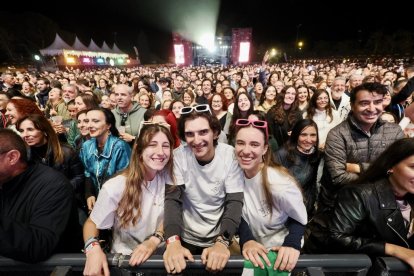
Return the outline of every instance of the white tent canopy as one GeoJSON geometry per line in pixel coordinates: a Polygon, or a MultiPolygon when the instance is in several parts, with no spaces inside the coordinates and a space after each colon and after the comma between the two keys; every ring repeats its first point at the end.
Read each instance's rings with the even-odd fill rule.
{"type": "Polygon", "coordinates": [[[64,50],[72,50],[73,48],[63,41],[63,39],[56,33],[55,39],[51,45],[44,49],[41,49],[40,52],[42,55],[47,56],[53,56],[62,55],[64,52],[64,50]]]}
{"type": "Polygon", "coordinates": [[[39,51],[43,56],[52,56],[63,55],[66,57],[70,55],[73,56],[86,56],[90,57],[113,58],[128,58],[128,55],[124,53],[114,44],[114,49],[111,49],[104,41],[102,48],[99,48],[96,44],[92,38],[87,48],[76,36],[75,41],[72,47],[67,44],[57,33],[54,42],[48,47],[39,51]]]}

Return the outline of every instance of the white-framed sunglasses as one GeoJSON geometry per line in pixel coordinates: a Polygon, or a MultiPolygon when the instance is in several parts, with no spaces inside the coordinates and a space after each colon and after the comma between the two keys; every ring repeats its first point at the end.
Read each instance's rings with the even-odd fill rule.
{"type": "Polygon", "coordinates": [[[200,104],[198,105],[192,106],[188,106],[184,107],[180,110],[180,114],[182,115],[191,113],[191,112],[195,111],[199,113],[206,112],[208,111],[212,115],[210,107],[208,104],[200,104]]]}

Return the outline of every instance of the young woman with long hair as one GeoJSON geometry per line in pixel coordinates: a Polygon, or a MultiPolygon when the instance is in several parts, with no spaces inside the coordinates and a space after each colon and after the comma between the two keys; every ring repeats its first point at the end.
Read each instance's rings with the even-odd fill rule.
{"type": "Polygon", "coordinates": [[[99,230],[112,228],[113,238],[111,253],[120,253],[126,255],[132,255],[129,262],[131,266],[139,265],[146,261],[157,249],[160,243],[164,241],[163,232],[165,183],[171,182],[173,165],[172,158],[172,153],[174,141],[168,129],[160,124],[144,124],[135,143],[129,166],[121,173],[106,182],[103,186],[91,215],[84,225],[84,232],[86,260],[84,275],[97,275],[103,273],[110,275],[105,254],[99,244],[99,230]]]}
{"type": "Polygon", "coordinates": [[[300,254],[301,242],[307,221],[306,210],[300,189],[293,178],[286,169],[274,161],[272,152],[269,148],[269,135],[266,121],[250,115],[249,118],[236,120],[235,152],[238,162],[244,173],[244,202],[242,214],[242,221],[240,227],[240,243],[244,258],[251,261],[256,266],[264,267],[260,256],[268,266],[272,265],[274,269],[291,271],[295,266],[300,254]],[[274,264],[270,264],[267,254],[271,251],[277,251],[277,257],[274,264]]]}

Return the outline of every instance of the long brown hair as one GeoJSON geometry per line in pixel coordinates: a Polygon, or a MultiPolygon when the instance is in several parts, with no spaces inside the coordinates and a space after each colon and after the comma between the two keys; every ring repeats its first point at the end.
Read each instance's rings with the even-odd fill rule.
{"type": "Polygon", "coordinates": [[[309,102],[309,105],[307,111],[307,117],[312,120],[316,112],[317,106],[317,99],[320,95],[325,94],[328,96],[328,103],[326,107],[325,108],[326,114],[327,114],[329,118],[329,122],[332,122],[333,119],[332,108],[330,104],[330,96],[328,92],[326,90],[322,89],[318,89],[314,94],[309,102]]]}
{"type": "Polygon", "coordinates": [[[28,120],[32,122],[35,128],[43,132],[46,137],[47,143],[47,156],[52,153],[53,159],[53,165],[61,165],[64,161],[64,153],[60,144],[59,139],[57,135],[49,121],[43,115],[35,114],[30,114],[20,119],[16,124],[16,128],[19,130],[20,126],[23,121],[28,120]]]}
{"type": "Polygon", "coordinates": [[[169,160],[164,169],[170,176],[173,180],[173,162],[172,153],[174,144],[174,140],[170,132],[166,127],[156,124],[151,124],[149,125],[144,125],[133,147],[133,151],[130,160],[129,166],[122,173],[126,178],[126,183],[124,192],[118,206],[117,213],[120,218],[120,227],[125,228],[129,226],[129,224],[135,225],[142,214],[141,202],[142,190],[143,186],[146,185],[145,175],[146,171],[142,158],[142,153],[148,146],[154,136],[159,132],[165,133],[170,144],[170,148],[171,154],[169,160]]]}

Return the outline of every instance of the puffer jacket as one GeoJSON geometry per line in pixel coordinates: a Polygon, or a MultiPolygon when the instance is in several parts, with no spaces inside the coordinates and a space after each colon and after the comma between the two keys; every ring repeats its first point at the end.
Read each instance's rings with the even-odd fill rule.
{"type": "Polygon", "coordinates": [[[332,129],[328,134],[326,142],[325,155],[325,164],[321,181],[321,185],[320,202],[321,208],[333,208],[338,190],[343,186],[357,179],[359,175],[355,173],[346,172],[346,163],[355,163],[360,165],[361,172],[365,171],[374,160],[391,144],[395,141],[404,137],[402,129],[396,124],[385,122],[379,119],[373,127],[370,135],[364,132],[356,123],[351,113],[347,120],[332,129]]]}
{"type": "MultiPolygon", "coordinates": [[[[372,183],[351,185],[341,190],[337,202],[333,211],[327,222],[329,230],[322,232],[313,227],[311,237],[305,244],[306,253],[361,253],[373,256],[385,256],[385,243],[389,243],[401,246],[407,248],[414,248],[414,235],[407,239],[408,229],[405,224],[388,179],[385,178],[372,183]]],[[[413,209],[414,198],[411,194],[405,197],[413,209]]]]}

